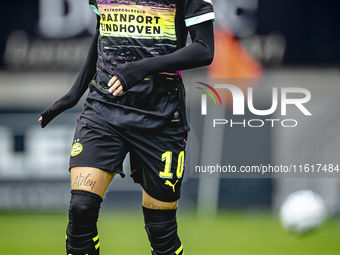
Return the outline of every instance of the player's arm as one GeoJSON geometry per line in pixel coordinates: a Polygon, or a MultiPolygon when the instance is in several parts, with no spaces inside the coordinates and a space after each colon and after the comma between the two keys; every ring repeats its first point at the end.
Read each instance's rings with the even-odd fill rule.
{"type": "Polygon", "coordinates": [[[212,62],[214,54],[214,43],[213,24],[211,20],[191,26],[188,29],[192,39],[192,44],[167,55],[150,58],[117,66],[114,71],[116,75],[111,79],[108,85],[110,87],[110,92],[116,95],[122,91],[126,91],[133,86],[142,82],[145,77],[151,74],[162,72],[174,72],[180,70],[184,70],[208,65],[212,62]]]}
{"type": "Polygon", "coordinates": [[[96,32],[91,43],[87,58],[78,76],[70,90],[62,97],[58,100],[49,108],[44,112],[41,115],[39,122],[41,122],[41,127],[43,128],[52,120],[58,115],[64,111],[75,106],[78,102],[87,89],[89,83],[93,78],[96,72],[96,65],[98,57],[97,47],[97,43],[99,34],[99,24],[98,15],[97,22],[97,27],[96,32]]]}

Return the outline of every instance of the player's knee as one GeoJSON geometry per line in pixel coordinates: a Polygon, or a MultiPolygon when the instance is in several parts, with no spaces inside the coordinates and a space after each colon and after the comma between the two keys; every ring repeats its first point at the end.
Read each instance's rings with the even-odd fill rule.
{"type": "Polygon", "coordinates": [[[87,218],[89,213],[90,213],[91,209],[89,206],[76,203],[70,203],[69,210],[69,216],[70,216],[72,221],[79,221],[79,222],[84,220],[84,218],[87,218]]]}
{"type": "Polygon", "coordinates": [[[90,192],[79,190],[74,190],[70,193],[72,193],[69,209],[69,218],[70,222],[76,225],[81,224],[92,225],[96,225],[97,220],[102,199],[100,196],[90,192]]]}
{"type": "Polygon", "coordinates": [[[90,226],[95,224],[97,220],[98,216],[97,217],[98,212],[96,212],[96,208],[88,205],[86,205],[75,203],[70,203],[69,210],[69,222],[75,225],[83,224],[84,223],[90,226]]]}
{"type": "Polygon", "coordinates": [[[90,255],[95,254],[99,254],[99,241],[96,223],[98,218],[100,206],[102,199],[99,195],[85,191],[77,190],[73,190],[72,193],[71,200],[69,208],[69,222],[67,227],[66,240],[66,248],[68,254],[88,254],[90,255]]]}
{"type": "Polygon", "coordinates": [[[183,252],[181,243],[177,233],[176,210],[158,210],[143,208],[145,227],[152,249],[153,249],[152,254],[155,255],[163,254],[169,255],[182,254],[183,252]]]}

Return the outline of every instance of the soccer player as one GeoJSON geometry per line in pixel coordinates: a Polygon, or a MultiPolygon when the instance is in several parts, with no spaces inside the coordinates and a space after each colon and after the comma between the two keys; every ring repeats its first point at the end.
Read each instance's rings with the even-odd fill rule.
{"type": "Polygon", "coordinates": [[[183,178],[186,140],[189,127],[186,119],[185,100],[185,93],[180,70],[193,68],[211,64],[214,53],[213,22],[214,16],[213,7],[210,0],[89,0],[90,7],[97,15],[97,28],[85,63],[78,77],[69,92],[53,104],[49,109],[42,113],[40,119],[41,127],[45,127],[57,115],[76,104],[89,87],[89,91],[82,114],[78,118],[70,160],[70,168],[72,185],[71,198],[69,209],[69,221],[66,232],[66,246],[67,254],[78,255],[92,255],[99,254],[99,239],[96,224],[103,195],[116,172],[123,177],[122,164],[126,154],[130,152],[131,176],[135,182],[141,185],[143,193],[142,204],[146,231],[151,245],[152,254],[183,255],[183,247],[177,233],[176,210],[183,178]],[[188,30],[193,42],[185,47],[188,30]]]}

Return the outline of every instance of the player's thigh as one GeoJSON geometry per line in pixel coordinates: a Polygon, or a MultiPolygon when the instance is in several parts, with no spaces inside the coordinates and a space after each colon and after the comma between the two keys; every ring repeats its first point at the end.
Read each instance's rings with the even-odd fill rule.
{"type": "Polygon", "coordinates": [[[132,148],[130,151],[130,157],[132,173],[135,182],[140,183],[144,191],[143,200],[143,205],[148,208],[153,207],[163,207],[172,208],[176,207],[176,202],[180,197],[182,183],[184,171],[184,164],[186,140],[186,133],[173,135],[157,134],[144,134],[140,135],[135,133],[130,141],[132,148]]]}
{"type": "Polygon", "coordinates": [[[118,173],[123,177],[126,175],[123,173],[122,164],[129,149],[117,130],[110,128],[103,124],[95,122],[87,117],[82,117],[77,120],[77,125],[71,150],[69,169],[76,167],[84,167],[100,169],[109,172],[114,172],[118,173]]]}
{"type": "Polygon", "coordinates": [[[82,190],[94,193],[102,197],[103,197],[109,185],[116,173],[112,172],[104,171],[98,168],[88,167],[74,167],[70,169],[71,173],[72,190],[82,190]]]}
{"type": "Polygon", "coordinates": [[[166,210],[176,209],[177,205],[177,201],[173,202],[164,202],[156,199],[147,194],[145,190],[143,188],[143,194],[142,203],[143,207],[151,209],[166,210]]]}

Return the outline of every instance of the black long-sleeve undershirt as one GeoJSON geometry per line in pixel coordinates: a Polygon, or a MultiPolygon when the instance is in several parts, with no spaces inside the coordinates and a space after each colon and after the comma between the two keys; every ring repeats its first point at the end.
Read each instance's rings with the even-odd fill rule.
{"type": "Polygon", "coordinates": [[[41,114],[42,118],[41,127],[43,128],[58,115],[64,111],[75,106],[88,88],[88,84],[93,78],[96,72],[96,65],[98,56],[97,47],[97,43],[98,39],[99,31],[97,30],[93,38],[87,58],[78,76],[70,90],[62,97],[58,100],[49,108],[41,114]]]}
{"type": "Polygon", "coordinates": [[[214,54],[214,42],[213,27],[212,20],[189,27],[188,29],[193,42],[188,46],[180,49],[170,54],[165,55],[152,58],[142,59],[144,60],[124,64],[117,66],[114,72],[120,81],[123,87],[123,91],[126,91],[135,85],[143,81],[144,78],[149,75],[165,71],[170,72],[175,72],[179,70],[185,70],[208,65],[212,62],[214,54]]]}
{"type": "MultiPolygon", "coordinates": [[[[169,54],[141,60],[120,65],[115,68],[114,72],[120,81],[123,87],[124,92],[143,81],[146,76],[161,72],[174,72],[180,70],[184,70],[198,67],[208,65],[212,62],[214,54],[214,46],[213,25],[211,20],[191,26],[188,29],[192,39],[192,44],[169,54]]],[[[68,93],[55,102],[51,107],[41,114],[42,118],[41,127],[44,127],[59,114],[68,109],[76,105],[87,89],[89,83],[93,78],[96,72],[96,65],[98,57],[97,44],[99,33],[99,20],[97,24],[97,29],[92,41],[87,58],[78,77],[68,93]]]]}
{"type": "Polygon", "coordinates": [[[41,127],[43,128],[58,115],[66,110],[71,108],[75,106],[88,88],[88,85],[93,78],[96,72],[96,68],[98,57],[98,52],[97,48],[99,33],[100,18],[98,15],[97,20],[96,31],[91,42],[87,57],[83,66],[73,85],[69,91],[62,97],[58,100],[49,108],[41,114],[42,118],[41,127]]]}

